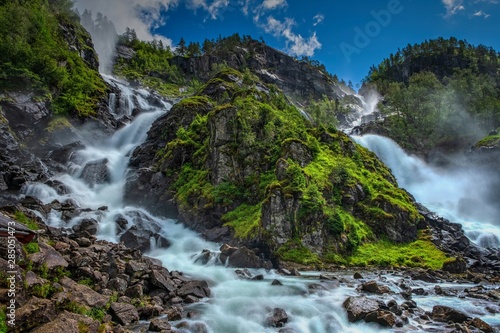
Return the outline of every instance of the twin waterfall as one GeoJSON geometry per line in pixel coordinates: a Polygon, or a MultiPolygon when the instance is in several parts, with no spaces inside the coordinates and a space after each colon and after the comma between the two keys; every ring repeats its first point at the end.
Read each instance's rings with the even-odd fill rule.
{"type": "MultiPolygon", "coordinates": [[[[258,281],[239,279],[233,269],[226,267],[215,257],[207,264],[198,263],[196,259],[205,248],[216,254],[221,244],[207,242],[174,220],[153,216],[142,208],[123,205],[123,194],[129,157],[133,150],[145,140],[148,130],[155,119],[169,110],[171,105],[163,101],[163,106],[152,105],[148,102],[149,92],[130,88],[126,83],[107,76],[108,82],[121,90],[120,103],[115,103],[117,97],[113,94],[109,100],[120,107],[109,109],[117,118],[132,116],[134,103],[143,111],[129,123],[104,142],[96,143],[86,143],[86,148],[75,153],[71,161],[70,173],[57,175],[56,179],[66,186],[68,194],[59,194],[52,188],[42,184],[31,184],[24,189],[24,194],[35,196],[47,204],[56,199],[62,202],[70,199],[83,208],[91,208],[88,213],[79,216],[67,224],[54,212],[45,223],[55,227],[72,227],[85,218],[92,218],[99,221],[98,238],[117,243],[123,230],[118,229],[115,222],[118,215],[126,219],[129,227],[138,222],[138,216],[147,220],[140,228],[149,225],[172,244],[166,249],[157,247],[153,238],[151,242],[151,250],[147,255],[160,259],[168,269],[181,271],[187,275],[208,281],[212,292],[212,298],[190,306],[201,315],[187,320],[194,325],[203,325],[209,333],[247,333],[288,332],[279,328],[266,327],[265,320],[271,308],[283,308],[290,317],[286,327],[298,333],[355,332],[365,333],[382,331],[380,326],[362,323],[350,324],[341,303],[349,296],[356,295],[356,283],[320,282],[319,272],[303,272],[302,277],[288,277],[280,275],[273,271],[251,270],[252,275],[262,274],[265,279],[258,281]],[[82,170],[88,162],[107,159],[109,182],[91,185],[81,179],[82,170]],[[271,285],[276,278],[283,285],[271,285]],[[107,209],[97,210],[105,205],[107,209]]],[[[458,205],[460,198],[459,194],[468,191],[470,183],[478,182],[475,178],[465,179],[468,175],[451,173],[440,173],[419,160],[408,155],[393,142],[382,137],[368,135],[354,138],[357,142],[374,151],[392,170],[401,186],[413,194],[417,200],[450,219],[462,223],[473,241],[489,246],[499,246],[500,228],[491,224],[470,221],[461,217],[458,205]]],[[[384,282],[396,293],[386,296],[399,302],[403,302],[398,285],[405,277],[388,273],[384,275],[384,282]]],[[[484,309],[469,299],[454,298],[454,307],[470,313],[484,313],[484,309]]],[[[438,300],[427,298],[418,304],[426,310],[431,310],[438,300]]],[[[426,332],[426,327],[410,321],[405,327],[413,328],[412,332],[426,332]]],[[[432,290],[435,285],[407,280],[411,286],[432,290]]],[[[497,316],[485,314],[482,318],[498,325],[500,320],[497,316]]],[[[336,278],[351,279],[353,272],[335,273],[336,278]]]]}

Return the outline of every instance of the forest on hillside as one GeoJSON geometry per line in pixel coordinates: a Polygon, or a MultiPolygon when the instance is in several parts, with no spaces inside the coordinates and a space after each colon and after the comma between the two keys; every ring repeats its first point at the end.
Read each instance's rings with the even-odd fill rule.
{"type": "Polygon", "coordinates": [[[452,37],[448,39],[440,38],[408,46],[385,59],[377,66],[373,66],[364,81],[364,88],[373,87],[383,95],[384,103],[379,108],[387,116],[383,124],[389,135],[406,148],[415,151],[428,151],[435,148],[453,151],[464,147],[464,144],[471,144],[500,126],[500,56],[498,52],[483,45],[475,46],[452,37]]]}

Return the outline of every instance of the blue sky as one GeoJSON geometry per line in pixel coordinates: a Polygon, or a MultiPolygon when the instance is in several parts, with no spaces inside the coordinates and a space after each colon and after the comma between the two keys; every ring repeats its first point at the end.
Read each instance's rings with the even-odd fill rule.
{"type": "Polygon", "coordinates": [[[371,65],[378,63],[390,54],[407,45],[438,37],[466,39],[470,44],[491,46],[500,52],[500,0],[359,0],[355,1],[333,0],[178,0],[77,0],[76,7],[81,10],[86,7],[95,13],[99,11],[108,16],[120,34],[127,27],[134,28],[141,39],[158,38],[175,47],[182,36],[188,42],[227,36],[237,32],[241,35],[249,35],[256,39],[263,38],[269,45],[292,55],[307,56],[324,64],[328,71],[347,81],[351,80],[355,85],[365,77],[371,65]]]}

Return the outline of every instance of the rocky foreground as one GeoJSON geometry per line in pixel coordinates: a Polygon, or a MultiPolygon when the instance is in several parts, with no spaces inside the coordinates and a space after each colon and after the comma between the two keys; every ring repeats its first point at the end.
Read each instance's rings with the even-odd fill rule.
{"type": "MultiPolygon", "coordinates": [[[[17,230],[36,236],[30,241],[29,237],[16,242],[16,312],[14,332],[53,332],[57,330],[68,332],[208,332],[207,326],[196,319],[199,314],[189,305],[209,301],[211,294],[209,282],[192,279],[176,271],[170,271],[157,260],[143,255],[140,250],[95,239],[96,226],[91,223],[83,223],[71,230],[46,226],[25,206],[33,205],[33,199],[28,198],[18,205],[2,207],[2,220],[13,221],[9,215],[28,223],[32,229],[35,221],[39,229],[32,232],[16,223],[17,230]]],[[[307,296],[341,287],[353,287],[357,294],[344,299],[343,308],[349,321],[370,323],[402,332],[409,332],[421,329],[431,329],[435,332],[497,332],[495,328],[480,319],[481,315],[471,316],[451,307],[436,305],[430,312],[420,308],[414,297],[435,297],[446,296],[473,300],[484,305],[484,314],[500,314],[500,289],[494,286],[496,279],[490,272],[454,274],[449,272],[415,269],[403,271],[368,271],[348,275],[342,270],[323,274],[308,283],[307,296]],[[474,287],[460,287],[461,283],[475,283],[474,287]],[[453,287],[440,287],[447,282],[454,283],[453,287]]],[[[246,249],[224,245],[221,249],[221,259],[233,266],[251,266],[255,259],[246,249]]],[[[293,317],[281,308],[270,308],[264,325],[283,333],[296,332],[286,325],[293,317]]],[[[257,283],[270,283],[278,288],[282,283],[279,278],[270,281],[245,269],[239,269],[234,272],[239,278],[253,280],[257,283]]],[[[8,265],[6,238],[2,238],[0,265],[3,273],[11,270],[8,265]]],[[[9,303],[9,285],[3,284],[0,290],[2,302],[9,303]]],[[[301,277],[297,270],[281,269],[280,274],[301,277]]],[[[204,252],[198,258],[201,264],[209,252],[204,252]]],[[[51,203],[55,207],[61,204],[51,203]]]]}

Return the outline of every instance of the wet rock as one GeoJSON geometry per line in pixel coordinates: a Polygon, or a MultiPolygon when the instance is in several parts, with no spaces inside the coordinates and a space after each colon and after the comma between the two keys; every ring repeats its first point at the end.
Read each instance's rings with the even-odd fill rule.
{"type": "Polygon", "coordinates": [[[149,326],[149,330],[154,332],[158,332],[167,331],[171,330],[171,324],[167,321],[169,320],[156,318],[154,319],[152,319],[149,326]]]}
{"type": "Polygon", "coordinates": [[[225,244],[221,248],[221,252],[220,259],[223,263],[227,262],[229,266],[233,267],[242,268],[272,268],[272,263],[263,260],[256,255],[255,252],[245,247],[237,248],[225,244]]]}
{"type": "Polygon", "coordinates": [[[395,314],[389,311],[381,310],[377,310],[379,311],[374,311],[367,314],[364,319],[367,322],[373,322],[385,327],[393,327],[395,324],[397,319],[395,314]]]}
{"type": "Polygon", "coordinates": [[[490,325],[479,318],[474,318],[468,322],[469,326],[475,327],[485,333],[495,333],[495,329],[490,325]]]}
{"type": "Polygon", "coordinates": [[[468,315],[460,311],[450,307],[441,305],[437,305],[433,307],[431,315],[433,320],[443,322],[463,323],[471,318],[468,315]]]}
{"type": "Polygon", "coordinates": [[[39,243],[40,252],[33,254],[29,256],[30,259],[35,265],[40,266],[43,264],[46,265],[49,270],[52,270],[58,268],[66,268],[69,264],[63,257],[60,253],[50,246],[43,243],[39,243]]]}
{"type": "Polygon", "coordinates": [[[211,293],[211,292],[206,281],[202,280],[197,280],[199,281],[194,280],[196,281],[189,281],[184,283],[176,292],[178,296],[184,298],[190,295],[194,296],[201,299],[201,298],[210,297],[211,293]]]}
{"type": "Polygon", "coordinates": [[[276,279],[272,281],[271,285],[275,286],[279,286],[283,285],[281,281],[280,283],[280,281],[276,279]]]}
{"type": "Polygon", "coordinates": [[[70,161],[72,156],[76,151],[85,149],[85,145],[80,141],[77,141],[72,143],[56,148],[49,152],[49,153],[46,158],[49,158],[55,161],[64,165],[65,165],[70,161]]]}
{"type": "Polygon", "coordinates": [[[139,319],[139,315],[137,309],[133,305],[124,303],[113,302],[110,307],[110,311],[115,320],[119,323],[123,325],[129,325],[138,321],[139,319]]]}
{"type": "Polygon", "coordinates": [[[170,307],[164,311],[164,313],[167,317],[169,321],[177,321],[182,319],[182,310],[177,307],[170,307]]]}
{"type": "Polygon", "coordinates": [[[150,281],[151,284],[159,288],[167,290],[169,292],[171,292],[177,289],[176,285],[175,284],[171,279],[166,269],[158,270],[157,271],[156,269],[151,271],[149,275],[150,281]]]}
{"type": "Polygon", "coordinates": [[[371,293],[382,294],[391,292],[390,291],[390,290],[387,286],[381,285],[378,284],[375,280],[371,280],[371,281],[366,282],[361,285],[361,290],[371,293]]]}
{"type": "Polygon", "coordinates": [[[353,276],[354,279],[363,279],[363,277],[359,272],[355,272],[353,276]]]}
{"type": "Polygon", "coordinates": [[[447,272],[449,272],[453,274],[459,274],[464,273],[467,269],[467,265],[466,261],[462,258],[457,258],[454,260],[448,261],[444,263],[442,269],[447,272]]]}
{"type": "Polygon", "coordinates": [[[274,308],[271,313],[267,316],[265,323],[266,326],[275,327],[283,327],[288,321],[288,316],[285,310],[280,308],[274,308]]]}
{"type": "Polygon", "coordinates": [[[355,322],[364,319],[367,314],[379,310],[379,303],[375,300],[362,296],[351,296],[346,299],[343,303],[343,308],[347,311],[349,322],[355,322]]]}
{"type": "Polygon", "coordinates": [[[107,165],[108,161],[107,157],[102,159],[89,162],[85,165],[83,169],[80,177],[91,186],[98,184],[106,183],[110,181],[111,177],[107,165]]]}

